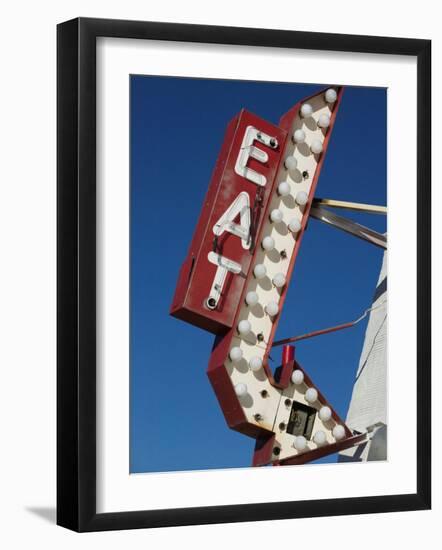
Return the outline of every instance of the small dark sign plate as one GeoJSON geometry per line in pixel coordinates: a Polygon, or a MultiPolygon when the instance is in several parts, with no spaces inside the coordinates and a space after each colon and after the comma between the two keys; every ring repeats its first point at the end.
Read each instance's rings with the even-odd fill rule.
{"type": "Polygon", "coordinates": [[[296,436],[303,436],[308,440],[310,440],[316,415],[316,409],[313,408],[301,403],[294,401],[292,407],[286,432],[296,436]]]}

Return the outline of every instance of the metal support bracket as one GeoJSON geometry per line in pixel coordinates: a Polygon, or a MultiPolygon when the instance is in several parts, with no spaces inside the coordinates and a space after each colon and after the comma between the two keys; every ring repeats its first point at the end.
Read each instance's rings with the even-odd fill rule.
{"type": "Polygon", "coordinates": [[[386,235],[377,232],[355,222],[344,217],[335,214],[319,206],[318,207],[314,201],[310,211],[310,216],[322,222],[335,227],[341,230],[368,242],[383,249],[387,249],[387,239],[386,235]]]}
{"type": "Polygon", "coordinates": [[[313,206],[322,206],[330,208],[335,208],[353,211],[357,212],[361,212],[373,214],[386,215],[387,213],[387,207],[385,206],[360,203],[331,199],[322,198],[314,198],[313,201],[313,206]]]}

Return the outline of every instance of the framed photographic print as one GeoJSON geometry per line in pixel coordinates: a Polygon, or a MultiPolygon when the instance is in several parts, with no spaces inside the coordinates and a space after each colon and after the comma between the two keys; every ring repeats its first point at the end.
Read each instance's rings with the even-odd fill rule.
{"type": "Polygon", "coordinates": [[[58,25],[58,424],[57,523],[76,532],[426,509],[430,507],[431,426],[430,365],[430,111],[430,42],[425,40],[80,18],[58,25]]]}

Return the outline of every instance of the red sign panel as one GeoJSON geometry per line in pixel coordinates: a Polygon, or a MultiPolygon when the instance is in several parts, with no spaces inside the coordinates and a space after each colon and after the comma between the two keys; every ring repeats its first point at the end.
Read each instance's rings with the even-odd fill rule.
{"type": "Polygon", "coordinates": [[[270,198],[273,184],[285,145],[287,132],[243,109],[228,125],[225,138],[204,203],[188,254],[182,266],[171,310],[172,315],[216,334],[222,333],[232,327],[246,278],[249,272],[258,234],[263,221],[263,216],[270,198]]]}

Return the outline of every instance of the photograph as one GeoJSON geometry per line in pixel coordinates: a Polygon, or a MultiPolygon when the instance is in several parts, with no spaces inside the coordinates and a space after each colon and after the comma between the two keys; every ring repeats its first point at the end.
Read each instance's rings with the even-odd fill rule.
{"type": "Polygon", "coordinates": [[[130,74],[130,473],[141,473],[274,466],[319,467],[323,464],[388,460],[387,430],[388,374],[387,349],[387,89],[331,83],[303,83],[192,78],[130,74]]]}
{"type": "Polygon", "coordinates": [[[442,191],[437,118],[442,89],[440,21],[433,1],[396,5],[374,0],[368,5],[330,1],[261,3],[163,0],[159,2],[80,0],[25,2],[4,4],[2,34],[2,190],[2,360],[1,547],[7,549],[107,549],[259,550],[275,546],[327,546],[327,550],[389,548],[415,550],[438,541],[442,508],[438,480],[442,438],[438,437],[442,408],[436,389],[442,385],[441,293],[441,218],[436,213],[442,191]]]}
{"type": "Polygon", "coordinates": [[[58,25],[57,136],[57,330],[57,524],[80,532],[425,510],[430,506],[430,207],[430,41],[424,39],[350,35],[143,21],[77,18],[58,25]]]}

